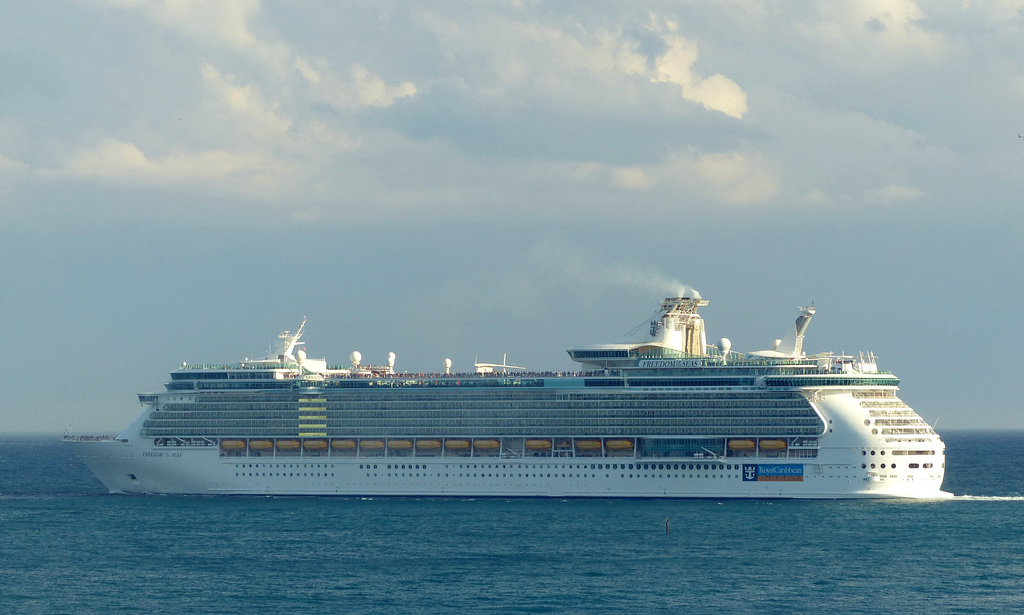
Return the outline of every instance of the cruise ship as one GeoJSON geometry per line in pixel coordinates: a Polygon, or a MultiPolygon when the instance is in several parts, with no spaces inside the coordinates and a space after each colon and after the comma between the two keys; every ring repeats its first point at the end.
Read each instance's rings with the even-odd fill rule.
{"type": "Polygon", "coordinates": [[[900,379],[878,368],[874,354],[804,353],[802,342],[816,308],[801,307],[794,326],[769,349],[739,354],[726,337],[710,345],[698,309],[709,304],[695,290],[662,300],[656,313],[616,342],[572,347],[567,353],[580,366],[573,372],[534,372],[510,365],[477,363],[472,373],[452,373],[447,358],[444,373],[418,374],[396,372],[393,352],[384,365],[364,365],[357,351],[344,366],[308,357],[301,339],[306,320],[295,333],[285,331],[268,357],[224,365],[184,364],[171,372],[166,390],[138,395],[143,413],[117,437],[65,436],[65,441],[111,492],[131,494],[210,494],[382,496],[669,498],[943,498],[944,444],[932,427],[898,397],[900,379]]]}

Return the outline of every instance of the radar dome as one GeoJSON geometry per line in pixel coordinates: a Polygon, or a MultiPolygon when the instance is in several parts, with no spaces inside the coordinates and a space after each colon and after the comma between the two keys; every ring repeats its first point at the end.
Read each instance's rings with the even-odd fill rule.
{"type": "Polygon", "coordinates": [[[362,357],[360,351],[353,351],[350,356],[350,361],[354,367],[360,364],[362,357]]]}
{"type": "Polygon", "coordinates": [[[396,355],[393,351],[388,354],[388,358],[387,363],[389,368],[393,368],[395,364],[396,359],[396,355]]]}
{"type": "Polygon", "coordinates": [[[301,348],[297,350],[296,355],[297,358],[299,363],[301,363],[305,361],[307,357],[307,352],[306,354],[305,350],[301,348]]]}
{"type": "Polygon", "coordinates": [[[444,360],[445,374],[450,373],[450,371],[452,364],[452,360],[449,358],[445,358],[444,360]]]}
{"type": "Polygon", "coordinates": [[[730,351],[732,346],[731,341],[727,338],[722,338],[719,343],[720,349],[723,354],[728,354],[730,351]]]}

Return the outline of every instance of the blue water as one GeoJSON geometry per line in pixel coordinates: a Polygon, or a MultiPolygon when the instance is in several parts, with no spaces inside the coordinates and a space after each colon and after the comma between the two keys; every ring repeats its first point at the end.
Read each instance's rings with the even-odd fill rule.
{"type": "Polygon", "coordinates": [[[1022,613],[1024,602],[1024,433],[956,432],[943,434],[947,444],[946,489],[958,495],[951,501],[672,501],[668,500],[410,499],[111,496],[56,438],[0,438],[0,613],[436,613],[804,613],[826,610],[836,613],[1022,613]]]}

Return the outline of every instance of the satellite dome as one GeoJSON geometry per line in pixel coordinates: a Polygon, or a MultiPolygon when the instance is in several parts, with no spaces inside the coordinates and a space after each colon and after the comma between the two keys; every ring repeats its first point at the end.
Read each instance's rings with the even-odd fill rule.
{"type": "Polygon", "coordinates": [[[306,354],[305,350],[301,348],[297,350],[296,355],[297,358],[299,363],[301,363],[305,361],[307,357],[307,352],[306,354]]]}
{"type": "Polygon", "coordinates": [[[350,356],[350,362],[355,366],[359,365],[362,357],[360,351],[353,351],[350,356]]]}
{"type": "Polygon", "coordinates": [[[396,359],[396,355],[393,351],[388,354],[388,359],[387,361],[388,367],[393,368],[395,364],[396,359]]]}
{"type": "Polygon", "coordinates": [[[720,350],[724,354],[728,354],[730,351],[732,346],[731,341],[727,338],[722,337],[719,343],[720,350]]]}

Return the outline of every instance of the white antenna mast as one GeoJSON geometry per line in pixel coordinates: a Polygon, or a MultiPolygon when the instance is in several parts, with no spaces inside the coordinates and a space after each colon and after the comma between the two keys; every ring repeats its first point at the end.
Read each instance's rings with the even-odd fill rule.
{"type": "Polygon", "coordinates": [[[306,317],[304,316],[299,328],[293,336],[289,331],[282,332],[279,337],[282,341],[283,354],[287,357],[293,357],[293,350],[302,334],[306,321],[306,317]]]}

